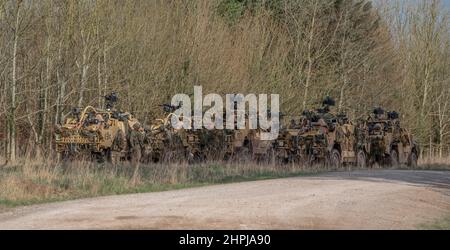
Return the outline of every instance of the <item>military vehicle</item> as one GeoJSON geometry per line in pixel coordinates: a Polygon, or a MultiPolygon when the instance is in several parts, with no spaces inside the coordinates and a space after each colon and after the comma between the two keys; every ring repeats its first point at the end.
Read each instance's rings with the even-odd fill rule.
{"type": "Polygon", "coordinates": [[[202,139],[205,131],[201,130],[191,129],[180,129],[178,132],[179,137],[183,147],[183,153],[186,159],[189,163],[199,162],[206,159],[206,153],[204,149],[208,142],[204,142],[202,139]]]}
{"type": "Polygon", "coordinates": [[[181,161],[185,157],[184,152],[184,148],[180,136],[179,131],[175,130],[172,126],[171,121],[172,117],[175,116],[174,111],[180,107],[169,104],[164,104],[160,105],[163,109],[164,117],[162,118],[155,119],[150,126],[146,130],[146,139],[149,143],[147,144],[145,158],[145,162],[181,161]]]}
{"type": "Polygon", "coordinates": [[[223,141],[225,153],[224,151],[224,160],[239,161],[246,161],[251,160],[252,148],[251,133],[253,132],[249,129],[237,130],[232,130],[226,129],[228,130],[224,130],[224,138],[223,136],[224,142],[223,141]]]}
{"type": "Polygon", "coordinates": [[[83,158],[94,158],[100,161],[108,161],[116,163],[120,160],[128,160],[139,161],[143,147],[143,139],[144,131],[137,119],[133,117],[130,113],[117,111],[113,106],[117,101],[117,96],[114,92],[105,97],[106,101],[106,109],[97,109],[89,105],[83,109],[77,108],[73,109],[62,126],[56,127],[55,136],[56,149],[61,159],[65,159],[74,158],[78,159],[83,158]]]}
{"type": "Polygon", "coordinates": [[[330,152],[329,145],[327,137],[328,131],[328,127],[324,120],[319,115],[312,111],[307,111],[303,113],[306,117],[307,123],[303,125],[299,134],[299,142],[301,150],[302,161],[307,165],[322,164],[326,163],[330,152]]]}
{"type": "Polygon", "coordinates": [[[296,120],[301,120],[301,118],[289,116],[282,115],[282,122],[280,126],[280,130],[278,138],[273,143],[277,163],[294,163],[298,164],[302,163],[302,154],[300,142],[300,136],[301,129],[300,122],[297,123],[296,120]]]}
{"type": "MultiPolygon", "coordinates": [[[[396,111],[387,112],[377,107],[367,119],[359,121],[355,126],[345,114],[336,114],[331,108],[336,104],[330,96],[323,100],[321,108],[304,111],[300,117],[288,117],[280,114],[280,130],[278,139],[267,141],[261,139],[261,133],[269,130],[259,129],[249,129],[249,114],[245,113],[246,129],[237,129],[237,118],[234,129],[214,130],[214,124],[203,124],[207,129],[173,129],[171,119],[175,116],[174,111],[182,107],[168,104],[161,105],[165,117],[153,121],[149,126],[143,127],[131,113],[118,111],[115,107],[118,97],[114,92],[106,96],[106,106],[101,109],[90,106],[73,109],[62,126],[58,126],[55,132],[56,149],[62,159],[91,159],[116,163],[120,161],[143,162],[202,162],[208,160],[222,160],[244,162],[254,160],[259,163],[280,164],[292,163],[309,165],[320,164],[335,167],[340,167],[346,164],[355,164],[362,167],[375,164],[384,165],[397,165],[401,164],[416,165],[419,151],[418,146],[413,137],[406,129],[400,126],[399,115],[396,111]]],[[[237,116],[237,106],[235,105],[235,115],[237,116]]],[[[177,117],[181,122],[184,117],[177,117]]]]}
{"type": "Polygon", "coordinates": [[[417,164],[419,148],[413,137],[408,130],[400,126],[399,115],[396,111],[387,112],[382,108],[375,108],[364,123],[359,125],[367,131],[359,136],[363,141],[362,145],[369,165],[372,165],[376,163],[380,165],[389,165],[396,166],[402,164],[406,164],[409,166],[414,166],[417,164]]]}
{"type": "Polygon", "coordinates": [[[308,165],[319,164],[323,164],[335,167],[340,167],[346,164],[359,164],[357,156],[358,150],[355,137],[355,127],[349,120],[345,114],[335,114],[329,109],[335,105],[335,101],[331,98],[327,96],[322,103],[323,107],[316,110],[303,112],[304,117],[301,122],[301,130],[299,134],[299,143],[301,150],[300,156],[308,165]]]}
{"type": "Polygon", "coordinates": [[[211,136],[212,134],[210,131],[202,129],[181,129],[176,133],[178,134],[183,147],[183,154],[185,155],[185,159],[190,163],[194,163],[204,161],[209,157],[210,150],[209,150],[211,146],[217,145],[211,136]]]}
{"type": "Polygon", "coordinates": [[[179,131],[179,133],[185,150],[186,160],[190,163],[196,163],[204,161],[218,160],[222,160],[224,156],[224,150],[225,146],[224,141],[224,134],[222,130],[195,129],[191,129],[187,130],[183,129],[179,131]]]}
{"type": "Polygon", "coordinates": [[[274,146],[275,140],[262,140],[261,135],[262,132],[268,132],[267,130],[261,129],[251,130],[251,133],[248,133],[247,137],[249,140],[248,146],[249,150],[245,150],[251,155],[246,158],[253,159],[256,163],[269,164],[276,164],[276,158],[274,146]]]}
{"type": "Polygon", "coordinates": [[[223,141],[224,159],[228,161],[235,161],[246,162],[252,159],[252,139],[254,131],[249,128],[248,117],[248,113],[244,114],[246,128],[242,129],[237,129],[237,106],[235,113],[234,125],[234,129],[227,129],[223,130],[222,137],[223,141]]]}

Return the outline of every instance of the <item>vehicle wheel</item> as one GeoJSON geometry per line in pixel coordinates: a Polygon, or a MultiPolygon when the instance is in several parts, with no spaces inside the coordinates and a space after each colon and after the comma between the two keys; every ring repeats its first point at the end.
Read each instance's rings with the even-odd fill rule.
{"type": "Polygon", "coordinates": [[[408,160],[408,166],[412,167],[416,167],[417,166],[417,162],[418,158],[416,152],[411,152],[411,153],[408,160]]]}
{"type": "Polygon", "coordinates": [[[368,167],[367,166],[367,158],[366,154],[363,150],[359,150],[357,154],[357,160],[356,158],[357,167],[364,168],[368,167]]]}
{"type": "Polygon", "coordinates": [[[399,160],[397,151],[395,149],[390,151],[390,166],[394,166],[395,167],[399,165],[399,160]]]}
{"type": "Polygon", "coordinates": [[[338,150],[337,149],[333,149],[330,155],[330,166],[334,168],[340,168],[341,166],[341,156],[338,150]]]}

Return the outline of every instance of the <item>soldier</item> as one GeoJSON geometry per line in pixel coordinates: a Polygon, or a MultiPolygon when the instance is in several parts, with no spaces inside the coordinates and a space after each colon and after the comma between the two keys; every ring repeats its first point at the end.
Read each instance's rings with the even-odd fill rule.
{"type": "Polygon", "coordinates": [[[357,122],[356,130],[355,132],[357,141],[362,145],[363,145],[367,142],[368,132],[367,126],[366,122],[362,119],[359,119],[357,122]]]}
{"type": "Polygon", "coordinates": [[[141,152],[142,154],[141,158],[144,163],[148,163],[151,161],[152,149],[152,134],[151,127],[147,125],[145,125],[143,129],[144,146],[144,150],[141,152]]]}
{"type": "Polygon", "coordinates": [[[142,156],[142,152],[145,150],[144,145],[144,138],[143,129],[139,122],[136,122],[132,127],[130,134],[130,139],[131,157],[131,161],[134,165],[140,162],[142,156]]]}
{"type": "MultiPolygon", "coordinates": [[[[106,128],[105,120],[101,114],[96,114],[95,118],[96,122],[96,126],[97,126],[96,130],[99,131],[100,131],[106,128]]],[[[101,133],[98,134],[101,135],[101,133]]]]}
{"type": "Polygon", "coordinates": [[[106,110],[108,110],[109,111],[114,109],[115,103],[119,102],[118,101],[118,96],[116,92],[112,92],[112,93],[106,96],[105,95],[106,105],[106,110]]]}
{"type": "Polygon", "coordinates": [[[90,112],[86,114],[86,117],[83,122],[82,127],[83,128],[80,133],[85,136],[88,137],[92,138],[98,135],[100,133],[96,132],[99,130],[99,122],[96,118],[96,114],[94,111],[90,111],[90,112]]]}
{"type": "Polygon", "coordinates": [[[385,115],[385,110],[380,107],[376,107],[378,108],[375,108],[373,112],[375,116],[374,115],[374,119],[378,120],[382,120],[386,118],[385,115]]]}
{"type": "Polygon", "coordinates": [[[117,164],[120,160],[126,150],[127,144],[126,138],[122,131],[123,130],[119,130],[116,135],[113,141],[111,149],[111,161],[113,164],[117,164]]]}

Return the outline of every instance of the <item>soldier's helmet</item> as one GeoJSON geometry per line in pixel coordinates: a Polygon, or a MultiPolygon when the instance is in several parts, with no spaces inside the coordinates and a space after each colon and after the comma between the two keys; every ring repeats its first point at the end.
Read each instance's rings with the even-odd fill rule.
{"type": "Polygon", "coordinates": [[[75,109],[74,107],[71,111],[71,114],[75,116],[79,116],[81,114],[82,110],[81,108],[77,107],[75,109]]]}
{"type": "Polygon", "coordinates": [[[331,112],[330,107],[335,106],[335,100],[332,98],[328,96],[326,96],[322,102],[322,108],[320,108],[316,110],[318,114],[323,115],[331,112]]]}
{"type": "Polygon", "coordinates": [[[335,100],[329,96],[326,96],[322,103],[323,106],[335,106],[335,100]]]}
{"type": "Polygon", "coordinates": [[[374,114],[376,119],[384,119],[385,117],[385,110],[383,108],[379,107],[378,107],[373,110],[373,114],[374,114]]]}
{"type": "Polygon", "coordinates": [[[110,94],[105,96],[106,104],[106,109],[109,109],[107,110],[114,108],[115,103],[119,102],[118,101],[118,94],[115,92],[111,92],[110,94]]]}
{"type": "Polygon", "coordinates": [[[390,120],[394,120],[399,119],[399,113],[395,111],[392,111],[387,113],[388,117],[390,120]]]}

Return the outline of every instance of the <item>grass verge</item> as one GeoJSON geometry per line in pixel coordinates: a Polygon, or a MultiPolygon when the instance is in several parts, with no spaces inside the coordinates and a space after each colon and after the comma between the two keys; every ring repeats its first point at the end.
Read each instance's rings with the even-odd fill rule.
{"type": "Polygon", "coordinates": [[[113,166],[79,162],[66,165],[52,164],[25,164],[0,168],[0,212],[1,207],[5,208],[51,202],[99,196],[162,191],[217,184],[299,176],[315,174],[327,170],[318,167],[305,169],[301,167],[292,165],[282,166],[275,166],[251,164],[232,164],[208,163],[195,165],[179,164],[172,164],[166,165],[158,164],[133,166],[127,165],[113,166]]]}
{"type": "MultiPolygon", "coordinates": [[[[193,165],[183,164],[157,164],[133,166],[129,165],[122,165],[114,166],[89,162],[77,162],[64,165],[51,163],[28,162],[14,166],[0,167],[0,212],[11,207],[91,197],[122,194],[133,193],[155,192],[216,184],[311,175],[332,170],[319,166],[306,168],[298,165],[289,165],[279,166],[275,165],[243,164],[205,163],[193,165]]],[[[448,165],[430,166],[421,165],[414,169],[427,170],[449,170],[448,165]]],[[[392,168],[396,169],[407,169],[405,168],[392,168]]]]}
{"type": "Polygon", "coordinates": [[[433,222],[419,225],[418,229],[427,230],[450,230],[450,215],[445,216],[433,222]]]}

